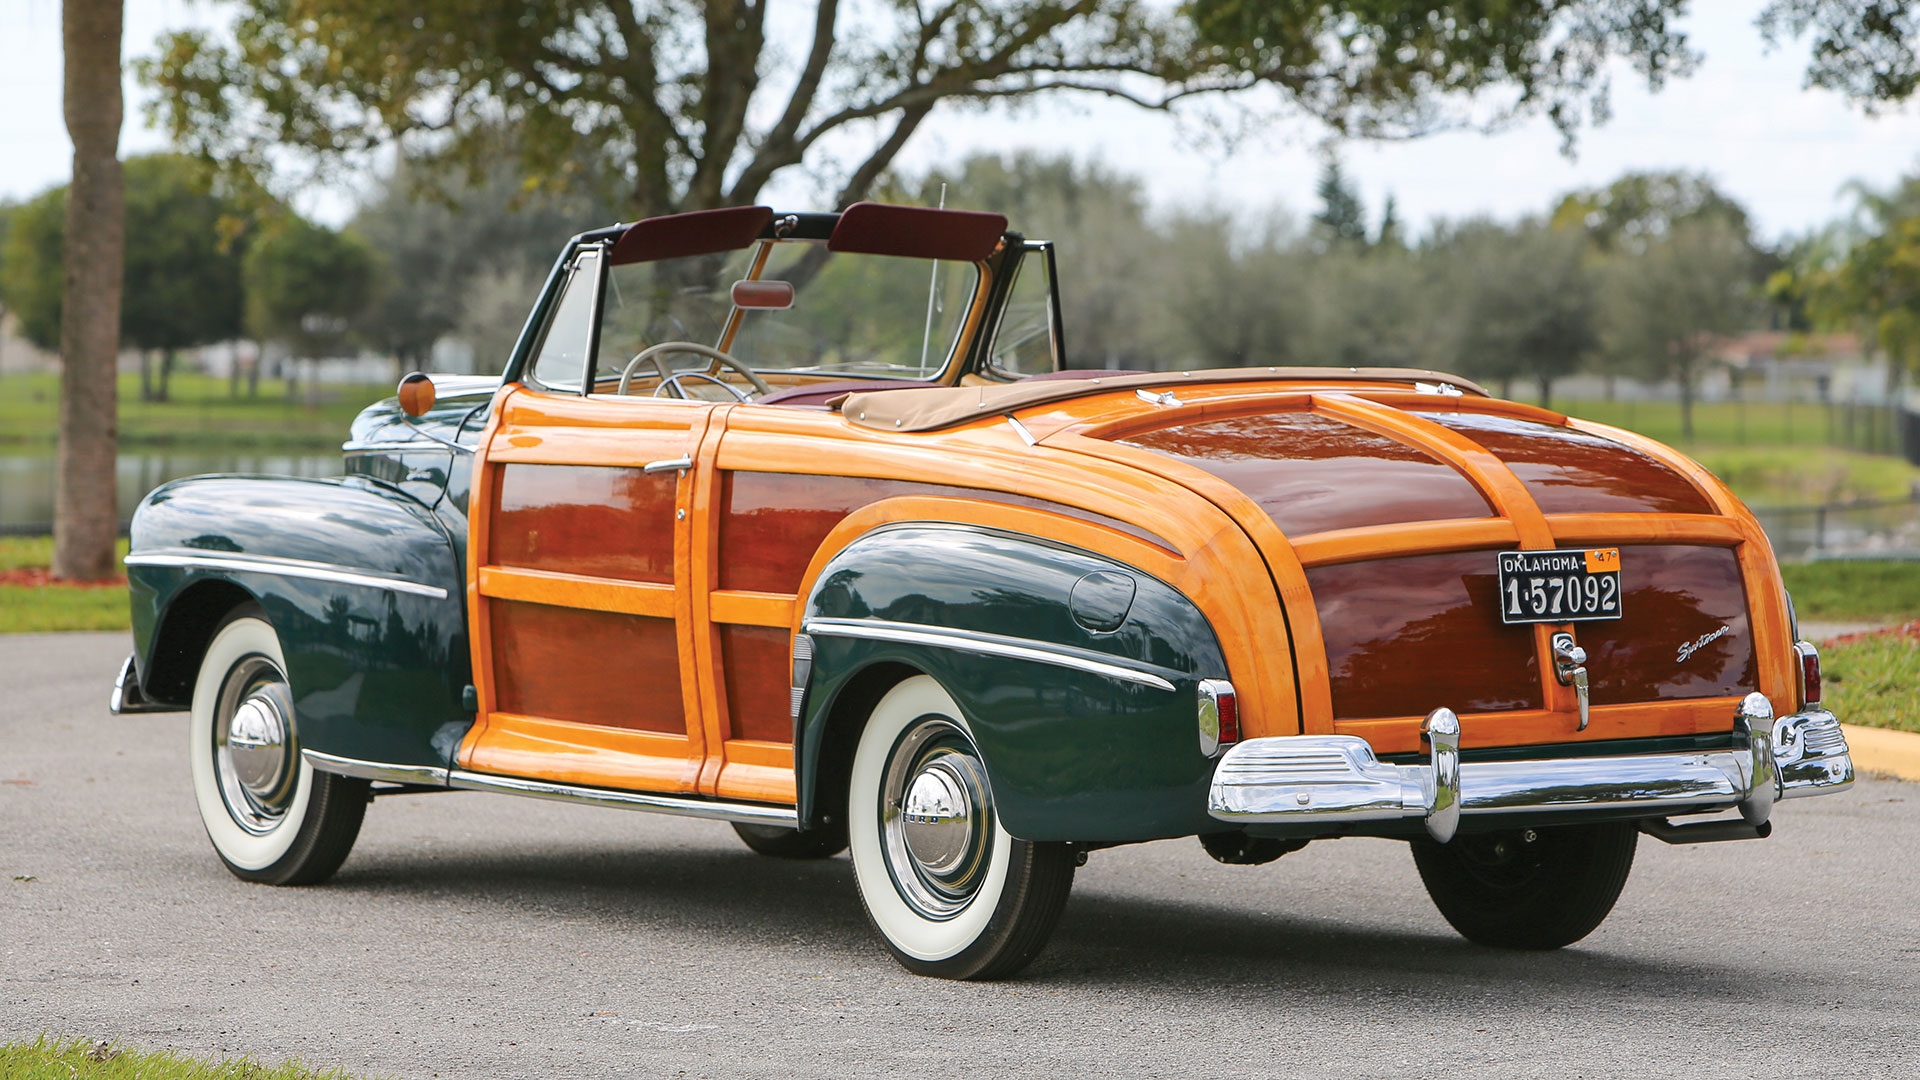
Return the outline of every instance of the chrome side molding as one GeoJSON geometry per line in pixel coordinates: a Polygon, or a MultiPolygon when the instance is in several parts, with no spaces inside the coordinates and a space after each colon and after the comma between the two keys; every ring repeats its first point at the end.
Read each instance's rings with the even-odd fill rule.
{"type": "Polygon", "coordinates": [[[1741,703],[1735,721],[1736,747],[1719,751],[1479,762],[1459,761],[1459,721],[1450,710],[1435,710],[1422,726],[1430,760],[1420,765],[1381,763],[1363,738],[1338,735],[1287,736],[1252,739],[1231,748],[1215,767],[1207,810],[1214,819],[1236,824],[1339,824],[1422,819],[1434,840],[1444,842],[1453,836],[1460,815],[1511,815],[1548,812],[1645,811],[1648,817],[1739,809],[1743,828],[1711,837],[1690,831],[1688,837],[1723,839],[1755,835],[1767,824],[1776,799],[1832,792],[1853,783],[1854,768],[1837,720],[1823,709],[1775,719],[1765,697],[1754,693],[1741,703]]]}
{"type": "Polygon", "coordinates": [[[1171,681],[1131,662],[1030,639],[887,620],[818,617],[805,620],[802,632],[815,636],[838,636],[924,645],[1010,659],[1025,660],[1082,671],[1170,692],[1177,688],[1171,681]]]}
{"type": "Polygon", "coordinates": [[[423,786],[447,786],[448,770],[440,767],[399,765],[366,761],[329,754],[309,749],[301,749],[302,759],[315,770],[374,781],[423,786]]]}
{"type": "Polygon", "coordinates": [[[115,715],[178,712],[188,711],[186,707],[155,702],[147,698],[138,681],[138,674],[134,655],[130,654],[124,662],[116,678],[109,700],[109,711],[115,715]]]}
{"type": "Polygon", "coordinates": [[[142,552],[130,554],[122,561],[128,566],[153,566],[225,570],[273,574],[282,576],[378,588],[444,600],[449,594],[445,588],[353,567],[255,554],[219,554],[203,552],[174,551],[170,552],[142,552]]]}

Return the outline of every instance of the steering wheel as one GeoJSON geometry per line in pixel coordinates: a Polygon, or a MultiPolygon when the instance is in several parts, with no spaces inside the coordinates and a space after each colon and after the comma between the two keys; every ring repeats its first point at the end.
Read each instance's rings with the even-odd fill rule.
{"type": "Polygon", "coordinates": [[[623,369],[617,389],[619,395],[628,395],[634,374],[643,362],[651,362],[661,381],[655,392],[656,396],[662,391],[671,389],[674,397],[688,397],[678,380],[685,377],[698,377],[718,384],[743,401],[750,400],[748,396],[707,372],[692,371],[671,373],[660,357],[671,352],[686,352],[706,357],[716,364],[738,373],[761,395],[772,393],[772,387],[738,359],[719,349],[699,343],[686,341],[667,341],[645,348],[630,359],[623,369]]]}

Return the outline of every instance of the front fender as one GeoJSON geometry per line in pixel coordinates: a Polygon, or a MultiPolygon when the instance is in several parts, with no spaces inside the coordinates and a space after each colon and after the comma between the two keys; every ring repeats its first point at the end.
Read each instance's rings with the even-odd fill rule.
{"type": "Polygon", "coordinates": [[[368,480],[214,476],[168,483],[150,494],[135,513],[127,562],[136,658],[142,690],[153,700],[186,705],[201,656],[218,622],[238,602],[257,601],[278,634],[285,653],[303,748],[361,760],[444,767],[472,719],[461,698],[470,677],[462,571],[451,539],[431,512],[400,492],[368,480]]]}
{"type": "Polygon", "coordinates": [[[811,675],[802,707],[795,751],[801,818],[811,825],[832,812],[821,805],[864,717],[862,682],[876,672],[919,670],[939,680],[959,706],[985,761],[1001,821],[1012,834],[1027,840],[1134,841],[1193,834],[1211,828],[1204,806],[1213,763],[1201,750],[1196,717],[1198,680],[1228,675],[1213,629],[1190,601],[1164,582],[1103,556],[1036,538],[959,525],[903,524],[876,530],[847,546],[823,569],[805,602],[802,629],[812,643],[811,675]]]}

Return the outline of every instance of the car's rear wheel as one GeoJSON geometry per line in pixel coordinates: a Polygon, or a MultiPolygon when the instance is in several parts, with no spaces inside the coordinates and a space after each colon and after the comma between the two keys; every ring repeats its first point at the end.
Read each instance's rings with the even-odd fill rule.
{"type": "Polygon", "coordinates": [[[201,662],[192,697],[190,759],[196,801],[204,827],[219,857],[231,872],[244,880],[279,885],[313,884],[330,877],[345,860],[359,832],[369,796],[368,782],[315,771],[301,759],[297,727],[281,644],[257,605],[237,609],[216,633],[201,662]]]}
{"type": "Polygon", "coordinates": [[[856,881],[871,924],[900,963],[918,974],[957,979],[989,979],[1009,976],[1027,965],[1044,947],[1058,921],[1071,888],[1076,856],[1066,844],[1015,840],[1000,824],[983,761],[957,705],[932,677],[914,676],[893,687],[874,707],[856,748],[849,784],[848,829],[856,881]]]}
{"type": "Polygon", "coordinates": [[[803,831],[787,827],[747,823],[733,823],[733,829],[742,841],[756,853],[771,857],[793,859],[820,859],[832,857],[847,849],[848,841],[844,830],[825,827],[803,831]]]}
{"type": "Polygon", "coordinates": [[[1638,834],[1632,822],[1605,823],[1460,835],[1447,845],[1419,839],[1412,844],[1413,859],[1433,901],[1445,919],[1466,938],[1480,944],[1517,949],[1553,949],[1568,945],[1590,934],[1609,915],[1630,873],[1638,834]]]}

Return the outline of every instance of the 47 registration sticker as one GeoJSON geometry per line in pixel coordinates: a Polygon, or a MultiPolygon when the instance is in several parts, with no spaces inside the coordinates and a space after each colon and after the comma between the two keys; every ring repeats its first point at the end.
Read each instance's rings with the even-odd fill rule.
{"type": "Polygon", "coordinates": [[[1498,556],[1498,582],[1503,622],[1515,623],[1590,621],[1621,618],[1621,565],[1619,548],[1500,552],[1498,556]]]}

